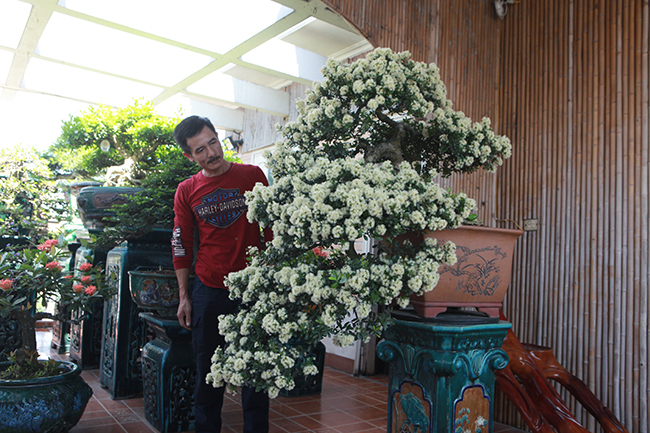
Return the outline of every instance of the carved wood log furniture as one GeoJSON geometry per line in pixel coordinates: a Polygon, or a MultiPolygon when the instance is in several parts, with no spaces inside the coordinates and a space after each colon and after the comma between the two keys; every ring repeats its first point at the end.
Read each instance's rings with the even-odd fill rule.
{"type": "MultiPolygon", "coordinates": [[[[575,418],[551,382],[553,380],[560,384],[588,411],[593,415],[605,433],[627,433],[626,429],[611,411],[593,393],[584,382],[566,370],[558,361],[550,348],[522,343],[510,328],[502,347],[509,357],[508,367],[495,372],[497,386],[514,405],[530,429],[535,433],[578,433],[589,432],[575,418]]],[[[500,320],[507,320],[502,312],[500,320]]]]}

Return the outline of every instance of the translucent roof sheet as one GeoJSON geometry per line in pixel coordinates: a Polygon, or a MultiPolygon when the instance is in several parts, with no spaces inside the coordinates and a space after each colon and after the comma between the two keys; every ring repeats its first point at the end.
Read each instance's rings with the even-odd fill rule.
{"type": "Polygon", "coordinates": [[[149,100],[165,114],[172,114],[184,108],[183,115],[195,114],[210,115],[215,123],[226,129],[242,131],[244,119],[243,109],[252,109],[283,117],[289,115],[289,97],[284,88],[294,82],[305,85],[321,80],[320,69],[329,57],[344,59],[372,49],[371,45],[344,20],[318,0],[279,0],[57,0],[0,0],[0,146],[16,144],[15,140],[45,148],[57,139],[48,128],[34,127],[33,119],[36,113],[48,118],[38,120],[39,124],[59,124],[70,117],[70,110],[100,104],[122,107],[137,99],[149,100]]]}
{"type": "Polygon", "coordinates": [[[0,0],[0,45],[15,49],[17,47],[28,19],[31,8],[30,4],[15,0],[0,0]]]}
{"type": "Polygon", "coordinates": [[[167,86],[173,85],[195,71],[207,65],[213,58],[115,29],[54,12],[38,44],[37,53],[46,57],[110,73],[167,86]]]}

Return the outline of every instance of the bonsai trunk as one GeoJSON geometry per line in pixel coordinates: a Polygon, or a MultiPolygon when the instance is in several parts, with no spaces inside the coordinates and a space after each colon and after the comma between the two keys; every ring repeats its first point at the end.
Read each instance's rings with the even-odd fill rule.
{"type": "Polygon", "coordinates": [[[26,309],[21,311],[13,311],[11,315],[14,318],[19,322],[21,326],[22,350],[17,352],[17,361],[19,364],[27,358],[27,352],[35,352],[37,349],[35,330],[36,319],[30,314],[29,310],[26,309]]]}

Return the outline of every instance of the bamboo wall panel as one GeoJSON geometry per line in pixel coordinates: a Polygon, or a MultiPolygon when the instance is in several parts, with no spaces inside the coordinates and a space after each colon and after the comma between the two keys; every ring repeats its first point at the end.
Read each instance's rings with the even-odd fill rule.
{"type": "MultiPolygon", "coordinates": [[[[522,0],[510,6],[503,22],[496,18],[490,0],[423,1],[329,0],[325,2],[351,22],[376,46],[388,46],[397,51],[408,49],[416,60],[436,61],[456,107],[476,120],[488,115],[498,133],[511,137],[514,154],[495,175],[483,173],[449,179],[447,184],[477,199],[481,217],[487,225],[513,227],[509,220],[522,224],[525,219],[538,219],[539,230],[527,232],[518,240],[511,288],[506,298],[505,311],[521,341],[550,346],[565,367],[582,379],[632,432],[649,432],[648,326],[649,226],[648,196],[649,174],[649,63],[650,7],[647,0],[522,0]]],[[[594,420],[576,403],[568,399],[575,416],[591,431],[599,431],[594,420]]],[[[500,420],[524,427],[515,412],[499,401],[500,420]]]]}
{"type": "MultiPolygon", "coordinates": [[[[612,409],[630,431],[648,432],[648,222],[648,5],[646,1],[562,0],[523,1],[511,7],[502,27],[499,119],[501,129],[515,144],[513,156],[499,172],[499,212],[519,222],[531,217],[539,220],[539,231],[526,233],[519,241],[513,284],[507,298],[506,312],[519,339],[552,347],[560,361],[590,387],[602,401],[612,409]]],[[[593,419],[573,402],[571,408],[590,431],[598,430],[593,419]]]]}

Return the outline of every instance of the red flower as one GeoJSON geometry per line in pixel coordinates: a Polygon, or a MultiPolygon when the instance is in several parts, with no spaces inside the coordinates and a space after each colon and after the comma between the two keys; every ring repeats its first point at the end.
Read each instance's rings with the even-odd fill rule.
{"type": "Polygon", "coordinates": [[[92,296],[97,290],[96,286],[90,285],[85,288],[85,294],[92,296]]]}
{"type": "Polygon", "coordinates": [[[87,284],[91,282],[91,276],[85,276],[81,277],[81,282],[87,284]]]}
{"type": "Polygon", "coordinates": [[[10,290],[12,288],[14,281],[9,279],[3,279],[1,280],[0,281],[0,289],[2,289],[4,291],[10,290]]]}
{"type": "Polygon", "coordinates": [[[73,291],[77,294],[83,293],[82,292],[84,288],[83,284],[78,283],[73,285],[73,291]]]}
{"type": "Polygon", "coordinates": [[[73,277],[73,275],[69,274],[67,275],[65,275],[64,278],[68,279],[72,279],[73,277]]]}
{"type": "Polygon", "coordinates": [[[92,269],[93,265],[90,263],[87,262],[80,265],[79,268],[82,272],[86,272],[92,269]]]}
{"type": "Polygon", "coordinates": [[[45,266],[45,268],[53,272],[58,272],[62,270],[62,267],[60,263],[56,261],[54,261],[47,263],[45,266]]]}
{"type": "Polygon", "coordinates": [[[321,247],[316,247],[311,250],[318,256],[327,258],[329,255],[330,254],[321,247]]]}
{"type": "Polygon", "coordinates": [[[46,240],[43,244],[38,246],[37,248],[42,251],[47,251],[49,252],[52,248],[53,246],[58,245],[58,240],[50,239],[48,240],[46,240]]]}

